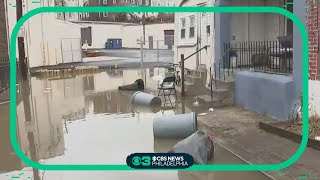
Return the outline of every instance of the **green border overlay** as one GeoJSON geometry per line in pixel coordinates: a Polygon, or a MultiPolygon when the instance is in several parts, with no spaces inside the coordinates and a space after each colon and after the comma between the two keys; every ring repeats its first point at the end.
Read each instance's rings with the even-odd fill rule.
{"type": "MultiPolygon", "coordinates": [[[[202,12],[225,13],[277,13],[286,16],[294,22],[298,28],[301,34],[303,45],[303,67],[302,71],[303,76],[302,80],[303,86],[303,104],[308,104],[308,35],[303,23],[299,19],[299,18],[287,10],[277,7],[251,6],[215,6],[211,7],[46,7],[38,8],[28,12],[18,21],[13,30],[10,41],[10,120],[10,136],[13,148],[16,153],[23,162],[34,168],[42,170],[135,170],[125,165],[92,165],[88,164],[78,165],[44,165],[33,161],[23,153],[19,146],[17,139],[16,130],[16,62],[16,40],[19,30],[28,19],[38,14],[43,13],[70,12],[202,12]]],[[[302,141],[296,153],[289,159],[282,163],[269,165],[266,164],[260,165],[195,165],[186,170],[196,170],[198,171],[202,170],[237,171],[265,171],[280,170],[290,166],[296,162],[302,155],[307,146],[308,138],[308,106],[303,106],[303,130],[302,141]]]]}

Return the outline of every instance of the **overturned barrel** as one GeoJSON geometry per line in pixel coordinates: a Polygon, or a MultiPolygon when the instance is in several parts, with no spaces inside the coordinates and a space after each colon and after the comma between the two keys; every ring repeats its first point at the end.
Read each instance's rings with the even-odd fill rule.
{"type": "Polygon", "coordinates": [[[144,81],[141,79],[137,79],[134,83],[122,86],[120,86],[119,85],[118,90],[125,90],[132,91],[143,90],[144,88],[144,81]]]}
{"type": "Polygon", "coordinates": [[[197,131],[197,117],[195,113],[193,111],[193,113],[177,115],[169,116],[158,117],[154,118],[154,119],[153,125],[154,137],[159,138],[185,138],[191,135],[195,132],[197,131]]]}
{"type": "Polygon", "coordinates": [[[138,91],[139,92],[134,93],[131,104],[136,107],[141,107],[139,108],[146,107],[161,107],[161,99],[158,97],[153,96],[153,95],[138,91]]]}
{"type": "Polygon", "coordinates": [[[132,108],[134,112],[143,113],[156,113],[160,111],[161,110],[161,106],[160,105],[154,106],[145,106],[137,105],[133,105],[132,108]]]}

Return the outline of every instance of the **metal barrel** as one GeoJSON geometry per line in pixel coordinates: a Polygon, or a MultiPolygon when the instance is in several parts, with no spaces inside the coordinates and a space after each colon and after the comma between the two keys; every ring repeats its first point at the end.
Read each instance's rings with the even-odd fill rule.
{"type": "Polygon", "coordinates": [[[120,86],[119,85],[118,90],[139,90],[138,85],[135,83],[126,85],[122,86],[120,86]]]}
{"type": "Polygon", "coordinates": [[[185,138],[191,135],[197,131],[197,117],[195,113],[193,111],[193,113],[177,115],[169,116],[158,117],[154,118],[153,126],[154,136],[154,137],[159,138],[185,138]]]}
{"type": "Polygon", "coordinates": [[[158,97],[153,96],[153,95],[138,91],[138,92],[135,93],[132,98],[132,105],[137,106],[142,106],[161,107],[161,99],[158,97]]]}
{"type": "Polygon", "coordinates": [[[120,86],[119,85],[118,90],[127,90],[132,91],[143,90],[144,88],[144,81],[141,79],[139,79],[134,82],[134,83],[122,86],[120,86]]]}
{"type": "Polygon", "coordinates": [[[160,111],[161,110],[161,106],[160,105],[158,106],[147,106],[133,105],[132,107],[135,112],[144,113],[156,113],[160,111]]]}

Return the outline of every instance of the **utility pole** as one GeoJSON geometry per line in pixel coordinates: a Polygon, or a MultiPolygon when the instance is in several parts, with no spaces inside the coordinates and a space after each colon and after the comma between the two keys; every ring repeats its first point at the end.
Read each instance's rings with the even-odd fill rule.
{"type": "MultiPolygon", "coordinates": [[[[18,39],[18,43],[19,61],[19,65],[21,73],[23,80],[26,80],[28,75],[27,59],[26,60],[25,54],[24,37],[19,36],[18,39]]],[[[22,0],[16,0],[16,10],[17,22],[19,21],[23,14],[23,4],[22,0]]]]}
{"type": "MultiPolygon", "coordinates": [[[[143,46],[145,43],[145,30],[146,18],[145,17],[146,13],[144,11],[142,18],[143,32],[143,46]]],[[[150,43],[150,42],[149,41],[149,43],[150,43]]]]}

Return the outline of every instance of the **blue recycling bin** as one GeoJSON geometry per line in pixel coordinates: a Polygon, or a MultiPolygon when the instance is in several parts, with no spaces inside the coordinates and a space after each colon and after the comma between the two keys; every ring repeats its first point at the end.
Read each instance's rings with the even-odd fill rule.
{"type": "Polygon", "coordinates": [[[121,49],[122,47],[122,39],[107,39],[106,46],[107,49],[121,49]]]}

